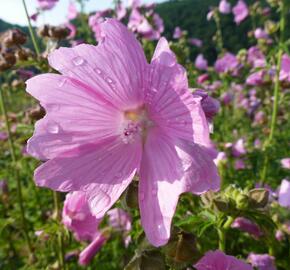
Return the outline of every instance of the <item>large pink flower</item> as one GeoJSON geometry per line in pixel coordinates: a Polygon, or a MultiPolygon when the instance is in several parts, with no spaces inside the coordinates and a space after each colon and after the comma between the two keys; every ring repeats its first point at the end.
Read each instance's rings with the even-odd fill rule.
{"type": "Polygon", "coordinates": [[[91,208],[96,217],[101,217],[110,209],[130,183],[136,173],[140,176],[139,191],[139,203],[142,223],[149,241],[156,246],[164,245],[169,240],[171,223],[180,193],[187,192],[201,194],[210,189],[215,190],[219,189],[219,177],[214,163],[207,122],[200,103],[202,98],[193,96],[188,89],[188,84],[185,70],[178,64],[165,39],[160,39],[150,64],[148,64],[142,49],[132,33],[117,20],[109,19],[100,25],[100,40],[98,46],[80,45],[73,48],[61,48],[53,52],[49,57],[49,64],[62,74],[42,74],[27,81],[27,91],[41,102],[47,113],[45,117],[37,123],[33,137],[28,141],[28,150],[30,154],[46,162],[35,171],[35,181],[37,185],[64,192],[78,190],[85,191],[91,208]]]}
{"type": "Polygon", "coordinates": [[[193,266],[198,270],[253,270],[253,268],[248,264],[232,256],[227,255],[222,252],[222,251],[217,250],[215,251],[209,251],[199,260],[197,264],[193,266]]]}

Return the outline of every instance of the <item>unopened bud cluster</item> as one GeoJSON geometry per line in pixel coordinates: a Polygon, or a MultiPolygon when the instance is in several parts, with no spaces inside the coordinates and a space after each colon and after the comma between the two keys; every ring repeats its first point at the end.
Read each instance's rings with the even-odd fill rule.
{"type": "Polygon", "coordinates": [[[39,28],[37,32],[40,37],[48,38],[58,40],[64,39],[68,37],[70,33],[70,30],[65,26],[57,26],[43,25],[43,26],[39,28]]]}

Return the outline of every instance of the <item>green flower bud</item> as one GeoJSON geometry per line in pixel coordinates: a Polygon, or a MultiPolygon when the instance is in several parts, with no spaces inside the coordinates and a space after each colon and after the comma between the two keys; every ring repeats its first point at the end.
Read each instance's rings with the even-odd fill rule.
{"type": "Polygon", "coordinates": [[[249,204],[249,197],[245,194],[239,194],[236,198],[236,207],[241,210],[246,209],[248,208],[249,204]]]}
{"type": "Polygon", "coordinates": [[[229,200],[224,198],[215,198],[213,201],[213,206],[214,210],[222,212],[227,212],[229,209],[229,200]]]}
{"type": "Polygon", "coordinates": [[[126,190],[124,196],[124,201],[123,199],[124,206],[132,209],[137,208],[138,208],[138,181],[132,181],[132,182],[126,190]]]}
{"type": "Polygon", "coordinates": [[[253,189],[249,191],[249,198],[250,198],[249,202],[251,207],[258,208],[262,208],[266,206],[268,202],[269,196],[269,191],[265,189],[261,188],[256,188],[258,189],[253,189]]]}

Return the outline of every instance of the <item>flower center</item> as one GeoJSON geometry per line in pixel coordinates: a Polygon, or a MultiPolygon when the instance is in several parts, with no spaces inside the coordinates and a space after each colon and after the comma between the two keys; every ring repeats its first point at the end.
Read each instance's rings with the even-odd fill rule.
{"type": "Polygon", "coordinates": [[[153,124],[153,122],[149,119],[148,114],[145,108],[141,107],[139,108],[125,111],[124,114],[124,120],[122,126],[122,139],[126,144],[129,143],[133,143],[138,136],[142,138],[143,142],[145,141],[147,134],[148,130],[153,124]]]}

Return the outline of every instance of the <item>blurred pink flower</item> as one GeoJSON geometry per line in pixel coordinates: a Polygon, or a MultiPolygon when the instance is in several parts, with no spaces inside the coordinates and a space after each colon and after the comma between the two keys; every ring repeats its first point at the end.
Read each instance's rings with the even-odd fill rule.
{"type": "Polygon", "coordinates": [[[239,24],[247,18],[249,14],[248,6],[247,5],[243,0],[239,0],[237,4],[233,8],[234,19],[237,25],[238,24],[239,24]]]}
{"type": "Polygon", "coordinates": [[[246,168],[245,161],[244,163],[243,159],[236,159],[234,163],[234,168],[237,170],[242,170],[246,168]]]}
{"type": "Polygon", "coordinates": [[[225,152],[219,152],[217,156],[214,160],[214,161],[217,166],[222,162],[227,160],[227,157],[225,152]]]}
{"type": "Polygon", "coordinates": [[[208,122],[212,122],[213,118],[218,112],[220,108],[220,104],[219,101],[209,96],[207,92],[205,91],[200,89],[196,89],[193,93],[193,96],[200,97],[201,99],[201,105],[206,117],[208,121],[208,122]]]}
{"type": "Polygon", "coordinates": [[[92,214],[87,201],[85,192],[80,191],[76,191],[67,194],[65,199],[64,204],[62,215],[62,221],[65,226],[74,233],[75,238],[79,241],[86,240],[91,241],[99,234],[98,227],[101,220],[92,215],[92,214]]]}
{"type": "Polygon", "coordinates": [[[284,158],[281,160],[281,164],[284,169],[290,169],[290,158],[284,158]]]}
{"type": "Polygon", "coordinates": [[[286,81],[290,82],[290,56],[289,56],[286,54],[284,54],[282,58],[281,68],[280,75],[280,80],[286,81]]]}
{"type": "Polygon", "coordinates": [[[43,10],[49,10],[53,8],[56,4],[59,1],[57,0],[37,0],[39,8],[43,10]]]}
{"type": "Polygon", "coordinates": [[[213,18],[214,14],[214,10],[210,10],[207,14],[207,20],[209,21],[213,18]]]}
{"type": "Polygon", "coordinates": [[[232,146],[232,153],[234,157],[239,157],[246,154],[247,152],[245,148],[245,142],[243,138],[241,138],[237,140],[232,146]]]}
{"type": "Polygon", "coordinates": [[[8,134],[5,132],[0,131],[0,141],[6,141],[8,138],[8,134]]]}
{"type": "Polygon", "coordinates": [[[227,0],[221,0],[219,4],[219,9],[220,13],[224,14],[228,14],[231,13],[231,5],[228,1],[227,3],[227,0]]]}
{"type": "Polygon", "coordinates": [[[202,54],[199,54],[196,59],[195,62],[195,67],[200,70],[207,70],[208,66],[208,62],[204,57],[202,54]]]}
{"type": "Polygon", "coordinates": [[[255,267],[259,270],[276,270],[275,262],[275,258],[267,254],[258,254],[250,253],[248,257],[248,261],[255,267]]]}
{"type": "Polygon", "coordinates": [[[78,11],[75,5],[75,3],[70,1],[69,4],[68,8],[68,12],[67,16],[68,20],[72,20],[76,18],[78,15],[78,11]]]}
{"type": "Polygon", "coordinates": [[[0,195],[6,194],[8,193],[8,189],[7,180],[5,179],[0,179],[0,195]]]}
{"type": "Polygon", "coordinates": [[[226,92],[225,92],[221,95],[220,99],[221,101],[224,105],[228,105],[231,104],[234,98],[234,96],[232,92],[228,91],[226,92]]]}
{"type": "Polygon", "coordinates": [[[262,70],[255,72],[249,75],[249,76],[246,80],[246,84],[253,86],[259,86],[266,82],[265,81],[266,72],[265,70],[262,70]]]}
{"type": "Polygon", "coordinates": [[[79,190],[84,190],[92,212],[97,218],[101,218],[110,209],[130,183],[137,171],[140,177],[139,188],[139,203],[142,225],[150,242],[156,246],[164,245],[169,240],[171,223],[180,194],[186,192],[201,194],[209,190],[219,190],[220,182],[216,167],[212,160],[215,154],[209,136],[209,128],[199,99],[193,97],[189,90],[185,68],[178,64],[165,38],[159,39],[152,61],[148,65],[143,51],[133,34],[128,31],[126,27],[116,20],[109,19],[100,24],[100,38],[98,46],[80,45],[73,48],[61,48],[50,54],[48,58],[51,66],[63,74],[44,74],[34,77],[27,82],[27,91],[40,101],[41,105],[46,109],[47,115],[36,124],[36,129],[28,144],[29,153],[42,160],[49,160],[35,170],[35,181],[37,185],[64,192],[79,190]]]}
{"type": "Polygon", "coordinates": [[[283,241],[285,239],[285,235],[282,230],[277,230],[275,234],[275,237],[277,241],[283,241]]]}
{"type": "Polygon", "coordinates": [[[131,240],[131,238],[128,233],[130,232],[132,228],[131,221],[131,216],[121,208],[116,208],[109,210],[107,213],[109,217],[109,222],[112,227],[123,235],[124,243],[126,247],[128,246],[131,240]]]}
{"type": "Polygon", "coordinates": [[[204,82],[209,80],[209,76],[206,72],[205,74],[203,74],[199,76],[198,75],[197,82],[199,84],[205,83],[204,82]]]}
{"type": "Polygon", "coordinates": [[[96,254],[102,247],[106,241],[107,240],[106,237],[101,234],[98,234],[90,244],[80,253],[79,258],[79,264],[84,266],[88,265],[96,254]]]}
{"type": "Polygon", "coordinates": [[[215,250],[217,251],[209,251],[193,266],[198,270],[249,270],[253,270],[253,269],[250,265],[243,261],[231,256],[225,254],[221,251],[219,250],[215,250]]]}
{"type": "Polygon", "coordinates": [[[261,67],[265,67],[266,65],[266,60],[265,56],[258,47],[254,46],[250,48],[249,47],[247,59],[248,63],[254,67],[255,68],[261,67]]]}
{"type": "Polygon", "coordinates": [[[116,16],[118,20],[119,20],[123,19],[126,15],[127,12],[125,7],[122,2],[118,2],[120,3],[117,3],[116,8],[116,16]]]}
{"type": "Polygon", "coordinates": [[[281,206],[285,207],[290,208],[290,181],[286,180],[288,179],[283,179],[280,186],[278,194],[278,201],[281,206]]]}
{"type": "Polygon", "coordinates": [[[254,33],[255,38],[258,39],[269,39],[269,37],[267,33],[261,28],[257,28],[254,33]]]}
{"type": "Polygon", "coordinates": [[[221,73],[229,73],[236,71],[239,66],[239,64],[238,60],[234,54],[230,53],[226,53],[223,57],[219,58],[216,62],[214,67],[215,67],[216,72],[221,73]]]}
{"type": "Polygon", "coordinates": [[[202,40],[195,38],[190,38],[189,41],[190,44],[195,46],[199,48],[202,47],[203,44],[202,40]]]}
{"type": "Polygon", "coordinates": [[[40,12],[35,12],[37,13],[32,14],[30,17],[31,20],[36,21],[37,21],[37,20],[39,13],[40,12]]]}
{"type": "Polygon", "coordinates": [[[248,233],[254,237],[257,238],[261,237],[263,234],[263,233],[257,225],[250,220],[246,218],[242,217],[239,217],[235,219],[231,226],[233,228],[240,229],[238,230],[246,232],[248,233]]]}
{"type": "Polygon", "coordinates": [[[181,38],[183,33],[180,27],[176,26],[178,27],[175,27],[174,31],[173,36],[174,39],[178,39],[181,38]]]}

